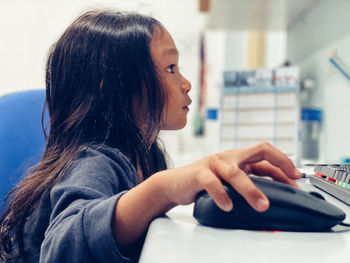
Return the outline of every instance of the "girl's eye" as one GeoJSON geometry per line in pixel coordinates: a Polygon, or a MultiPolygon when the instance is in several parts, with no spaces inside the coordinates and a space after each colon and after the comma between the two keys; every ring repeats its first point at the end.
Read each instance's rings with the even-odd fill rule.
{"type": "Polygon", "coordinates": [[[172,65],[168,66],[166,70],[170,73],[173,74],[175,73],[175,66],[177,65],[173,64],[170,64],[172,65]]]}

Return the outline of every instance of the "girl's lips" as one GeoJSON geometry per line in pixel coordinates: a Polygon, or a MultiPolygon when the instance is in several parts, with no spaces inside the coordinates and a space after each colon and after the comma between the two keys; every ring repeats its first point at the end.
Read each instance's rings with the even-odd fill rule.
{"type": "Polygon", "coordinates": [[[192,101],[190,98],[186,106],[183,107],[184,110],[189,111],[189,107],[188,107],[192,102],[192,101]]]}

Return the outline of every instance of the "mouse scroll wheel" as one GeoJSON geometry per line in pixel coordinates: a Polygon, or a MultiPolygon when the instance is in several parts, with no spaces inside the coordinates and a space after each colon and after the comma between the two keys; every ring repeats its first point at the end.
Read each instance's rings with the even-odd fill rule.
{"type": "Polygon", "coordinates": [[[308,193],[310,193],[310,194],[320,199],[325,200],[325,199],[321,194],[317,192],[312,191],[308,193]]]}

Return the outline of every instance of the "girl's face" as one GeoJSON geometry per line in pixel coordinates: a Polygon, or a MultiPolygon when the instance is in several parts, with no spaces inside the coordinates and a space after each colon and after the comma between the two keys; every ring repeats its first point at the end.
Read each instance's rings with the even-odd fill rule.
{"type": "Polygon", "coordinates": [[[167,100],[165,103],[163,113],[163,121],[161,125],[161,129],[166,130],[174,130],[181,129],[186,125],[187,119],[187,114],[189,111],[189,105],[192,102],[188,94],[191,88],[191,84],[179,71],[178,63],[179,57],[178,51],[170,34],[164,29],[156,28],[150,43],[150,50],[153,61],[162,79],[163,86],[167,91],[167,100]]]}

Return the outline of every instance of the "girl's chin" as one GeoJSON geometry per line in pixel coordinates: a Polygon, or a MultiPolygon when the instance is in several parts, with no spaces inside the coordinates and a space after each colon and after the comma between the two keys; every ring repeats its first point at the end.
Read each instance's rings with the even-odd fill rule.
{"type": "Polygon", "coordinates": [[[187,122],[187,117],[183,122],[179,123],[170,124],[162,126],[161,129],[162,130],[178,130],[182,129],[186,126],[187,122]]]}

